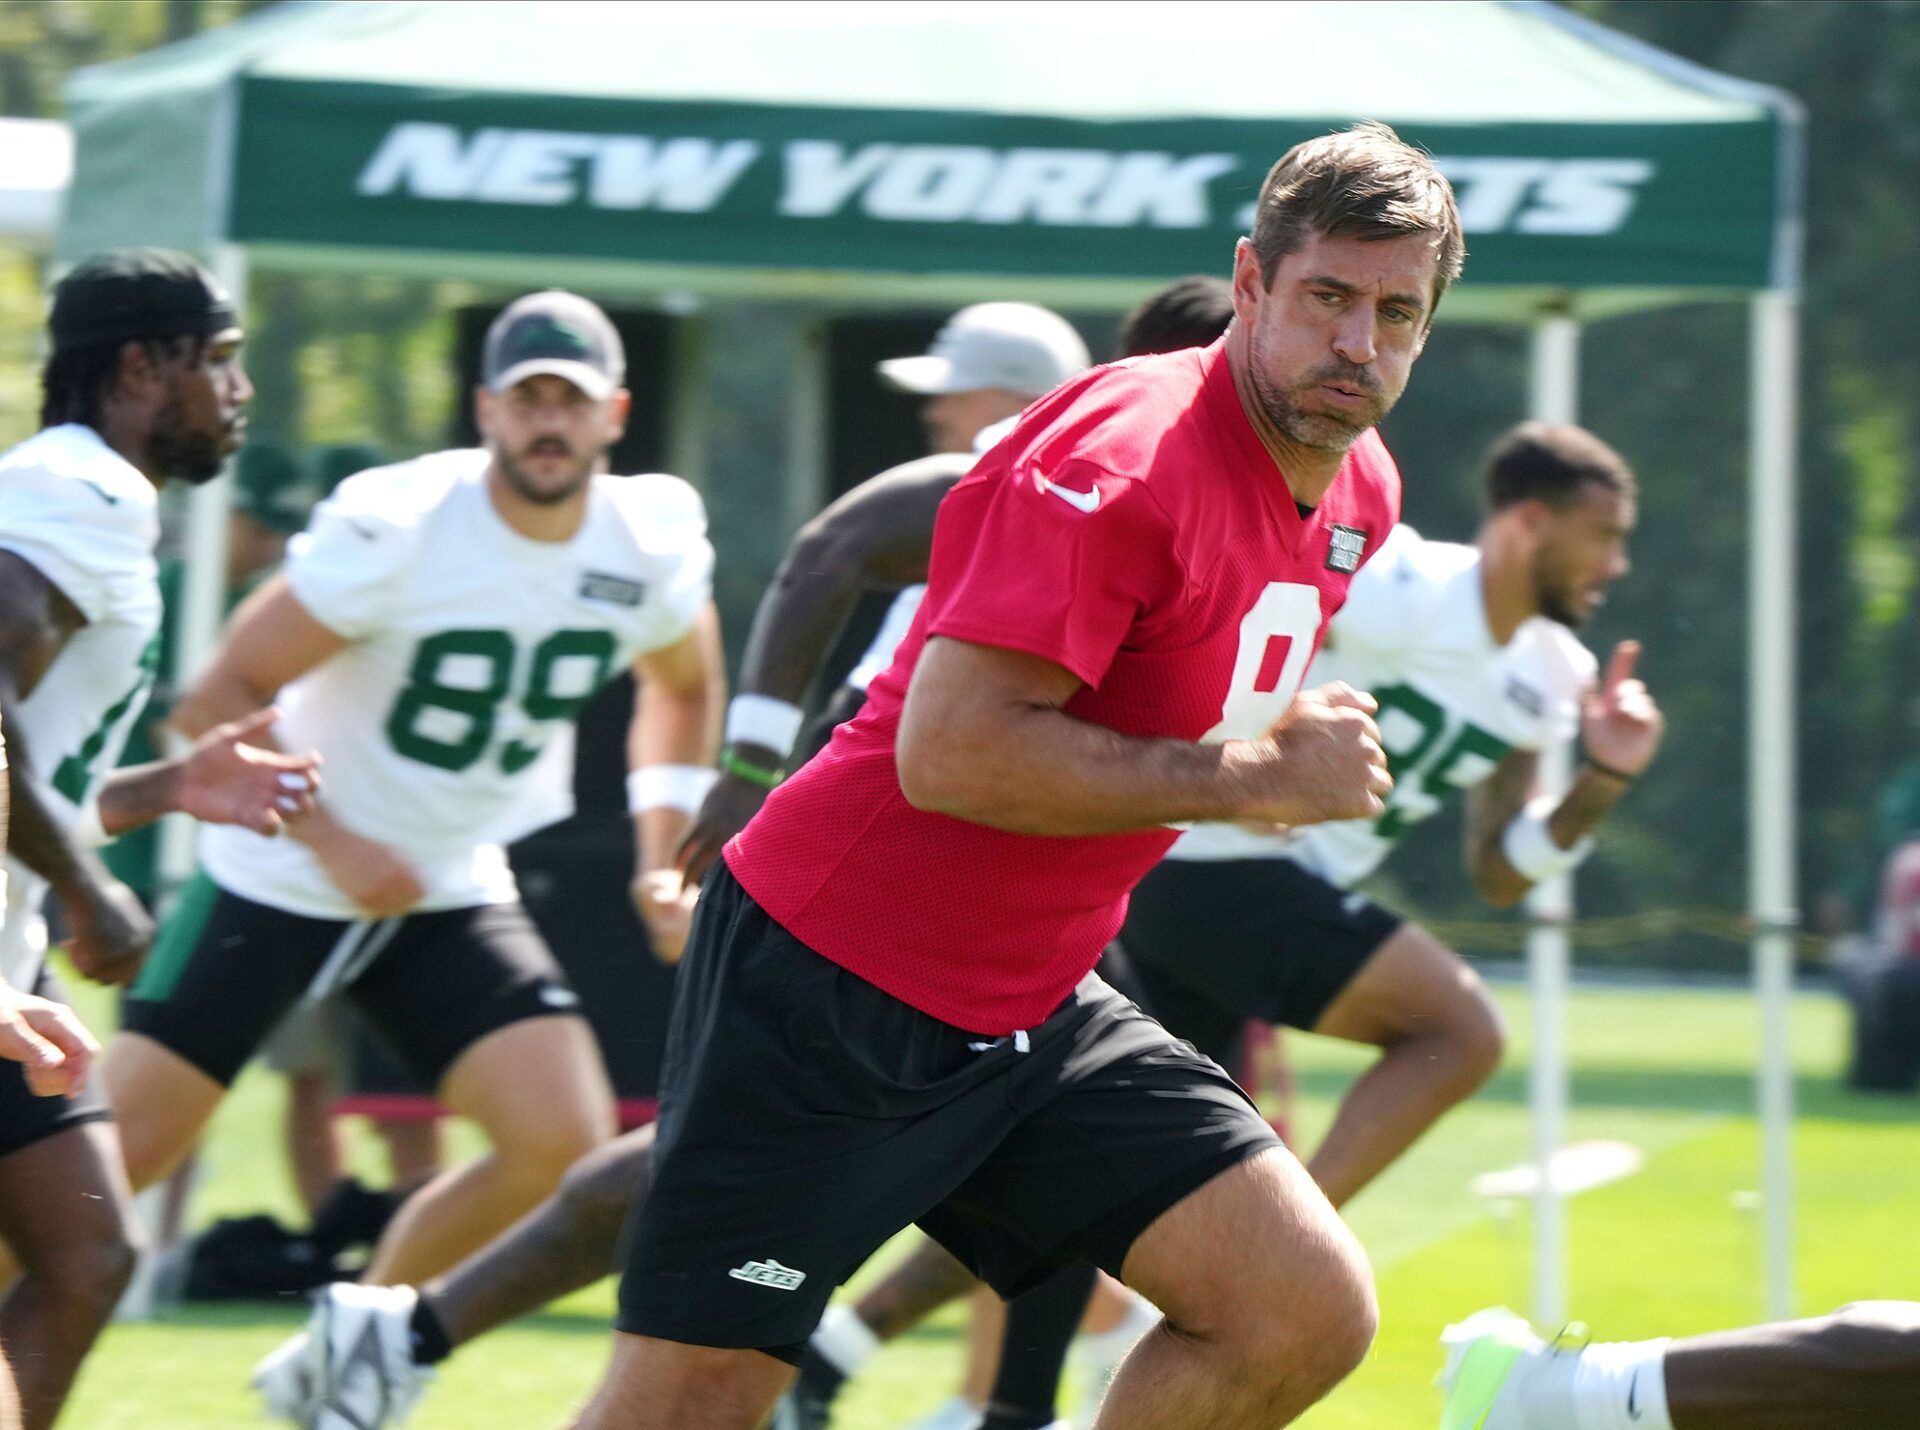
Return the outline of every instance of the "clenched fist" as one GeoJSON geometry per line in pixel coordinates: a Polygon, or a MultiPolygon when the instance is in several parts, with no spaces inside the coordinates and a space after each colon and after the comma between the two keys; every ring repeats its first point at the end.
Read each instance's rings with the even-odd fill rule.
{"type": "Polygon", "coordinates": [[[1393,784],[1373,716],[1378,707],[1372,697],[1340,683],[1302,692],[1262,739],[1228,743],[1227,755],[1238,775],[1242,796],[1234,818],[1287,826],[1379,816],[1393,784]]]}

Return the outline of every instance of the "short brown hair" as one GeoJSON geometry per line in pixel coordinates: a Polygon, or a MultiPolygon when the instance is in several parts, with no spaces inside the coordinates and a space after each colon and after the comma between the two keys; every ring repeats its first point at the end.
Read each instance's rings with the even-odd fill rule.
{"type": "Polygon", "coordinates": [[[1630,465],[1611,446],[1590,431],[1575,425],[1526,421],[1509,430],[1494,444],[1486,463],[1485,492],[1488,509],[1497,511],[1522,501],[1537,500],[1557,509],[1580,497],[1590,483],[1631,497],[1637,493],[1637,483],[1630,465]]]}
{"type": "Polygon", "coordinates": [[[1296,144],[1269,171],[1258,197],[1250,240],[1260,262],[1263,279],[1270,286],[1280,260],[1303,245],[1310,233],[1384,241],[1419,233],[1439,234],[1440,250],[1432,297],[1432,309],[1462,270],[1465,254],[1463,231],[1453,191],[1428,154],[1400,139],[1393,129],[1378,121],[1365,121],[1348,129],[1296,144]]]}

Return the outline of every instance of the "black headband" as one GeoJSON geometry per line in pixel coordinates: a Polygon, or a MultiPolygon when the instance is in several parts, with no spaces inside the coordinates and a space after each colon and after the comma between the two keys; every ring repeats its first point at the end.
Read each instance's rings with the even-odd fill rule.
{"type": "Polygon", "coordinates": [[[126,249],[95,255],[68,273],[55,287],[48,326],[55,351],[185,336],[206,338],[238,325],[238,315],[233,300],[217,279],[187,255],[156,249],[126,249]]]}

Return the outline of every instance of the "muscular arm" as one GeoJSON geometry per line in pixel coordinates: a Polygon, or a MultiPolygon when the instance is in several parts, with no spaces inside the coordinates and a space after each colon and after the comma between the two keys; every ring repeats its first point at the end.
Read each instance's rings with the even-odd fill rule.
{"type": "MultiPolygon", "coordinates": [[[[1538,783],[1538,756],[1533,752],[1515,751],[1506,756],[1487,779],[1469,791],[1465,835],[1468,870],[1475,889],[1489,904],[1503,908],[1515,906],[1533,886],[1533,881],[1512,867],[1502,848],[1506,829],[1533,795],[1538,783]]],[[[1570,849],[1595,830],[1628,787],[1626,783],[1583,765],[1547,822],[1549,837],[1561,849],[1570,849]]]]}
{"type": "MultiPolygon", "coordinates": [[[[629,768],[660,764],[710,766],[718,749],[721,715],[725,701],[725,674],[717,612],[710,602],[685,636],[673,644],[642,655],[635,665],[638,694],[628,736],[629,768]]],[[[641,869],[662,869],[671,865],[673,851],[690,818],[681,810],[664,805],[635,815],[641,869]]]]}
{"type": "MultiPolygon", "coordinates": [[[[1585,760],[1547,821],[1548,838],[1561,850],[1569,850],[1594,831],[1656,754],[1664,733],[1664,717],[1634,670],[1642,648],[1630,639],[1617,644],[1597,685],[1590,684],[1580,699],[1580,738],[1585,760]]],[[[1493,905],[1506,908],[1518,902],[1532,886],[1532,880],[1511,866],[1502,847],[1507,827],[1531,797],[1537,785],[1537,756],[1515,752],[1470,796],[1466,829],[1468,869],[1477,890],[1493,905]]]]}
{"type": "Polygon", "coordinates": [[[32,754],[16,714],[19,702],[30,695],[72,635],[85,624],[85,618],[74,604],[30,562],[10,551],[0,550],[0,723],[7,729],[12,777],[9,852],[63,894],[94,882],[98,867],[89,854],[77,846],[62,823],[53,815],[40,791],[32,754]]]}
{"type": "MultiPolygon", "coordinates": [[[[740,672],[739,689],[800,706],[827,650],[863,590],[873,587],[910,585],[926,578],[936,514],[943,498],[972,466],[970,455],[939,454],[890,469],[848,492],[800,530],[756,610],[740,672]]],[[[689,881],[698,881],[723,846],[753,818],[768,792],[764,784],[724,771],[685,836],[675,858],[689,881]]],[[[732,748],[746,763],[775,772],[785,766],[787,753],[743,741],[732,748]]]]}
{"type": "Polygon", "coordinates": [[[210,666],[176,702],[170,718],[176,728],[195,739],[213,726],[249,715],[267,706],[282,688],[347,646],[348,641],[313,617],[299,601],[282,575],[262,583],[235,611],[210,666]]]}
{"type": "Polygon", "coordinates": [[[846,493],[801,529],[757,608],[742,664],[739,688],[796,704],[801,703],[827,649],[864,589],[908,585],[925,580],[937,510],[945,495],[971,467],[973,458],[962,454],[938,454],[890,469],[846,493]]]}
{"type": "Polygon", "coordinates": [[[896,756],[902,792],[915,807],[1018,833],[1061,836],[1113,833],[1191,820],[1251,819],[1290,825],[1378,815],[1389,784],[1371,719],[1372,700],[1339,687],[1301,696],[1265,738],[1214,744],[1129,736],[1070,716],[1062,709],[1081,683],[1066,669],[1024,653],[935,636],[918,659],[897,737],[896,756]]]}

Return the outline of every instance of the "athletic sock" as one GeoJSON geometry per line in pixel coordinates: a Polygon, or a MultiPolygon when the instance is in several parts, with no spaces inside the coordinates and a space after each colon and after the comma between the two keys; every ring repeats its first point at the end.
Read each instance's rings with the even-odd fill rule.
{"type": "Polygon", "coordinates": [[[1076,1264],[1055,1272],[1037,1286],[1008,1302],[999,1369],[981,1430],[1043,1430],[1056,1420],[1055,1404],[1062,1367],[1093,1288],[1097,1271],[1089,1264],[1076,1264]]]}
{"type": "Polygon", "coordinates": [[[857,1374],[880,1346],[880,1339],[851,1306],[835,1305],[828,1308],[809,1340],[809,1345],[842,1379],[857,1374]]]}
{"type": "Polygon", "coordinates": [[[1572,1398],[1578,1430],[1674,1430],[1667,1403],[1663,1361],[1670,1340],[1660,1339],[1636,1342],[1599,1343],[1588,1346],[1578,1357],[1573,1376],[1572,1398]]]}
{"type": "Polygon", "coordinates": [[[1664,1358],[1668,1340],[1637,1342],[1595,1343],[1575,1352],[1539,1352],[1523,1358],[1517,1375],[1520,1408],[1526,1430],[1673,1430],[1666,1398],[1664,1358]]]}
{"type": "Polygon", "coordinates": [[[427,1366],[437,1364],[452,1354],[453,1345],[429,1298],[421,1294],[417,1299],[409,1321],[410,1356],[417,1365],[427,1366]]]}

